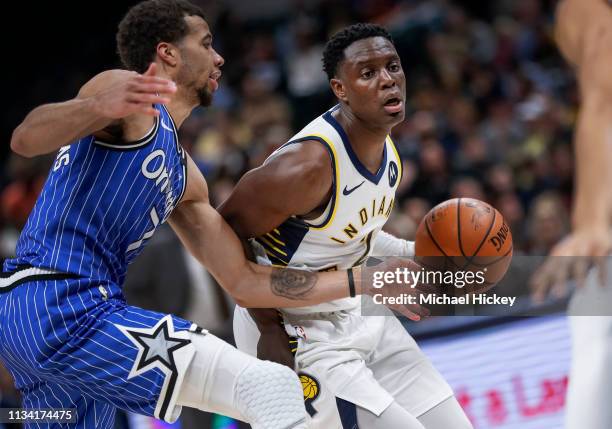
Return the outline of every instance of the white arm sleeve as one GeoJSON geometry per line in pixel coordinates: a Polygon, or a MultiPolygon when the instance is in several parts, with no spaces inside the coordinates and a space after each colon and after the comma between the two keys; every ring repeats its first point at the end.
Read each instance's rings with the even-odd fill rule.
{"type": "Polygon", "coordinates": [[[383,231],[380,231],[377,235],[375,239],[372,251],[371,256],[375,257],[390,256],[398,256],[411,257],[415,255],[415,246],[414,242],[401,239],[383,231]]]}

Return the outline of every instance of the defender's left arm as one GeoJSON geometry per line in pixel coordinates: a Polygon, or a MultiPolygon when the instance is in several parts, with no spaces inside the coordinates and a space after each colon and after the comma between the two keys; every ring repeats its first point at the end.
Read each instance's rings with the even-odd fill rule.
{"type": "MultiPolygon", "coordinates": [[[[207,268],[225,290],[241,305],[247,307],[291,307],[312,305],[349,296],[347,273],[343,271],[331,273],[320,273],[290,269],[282,269],[256,265],[246,259],[241,242],[234,232],[221,216],[209,203],[206,182],[193,161],[188,156],[188,169],[187,188],[183,199],[168,221],[185,246],[199,262],[207,268]]],[[[355,285],[358,293],[362,293],[360,271],[356,268],[355,285]]]]}

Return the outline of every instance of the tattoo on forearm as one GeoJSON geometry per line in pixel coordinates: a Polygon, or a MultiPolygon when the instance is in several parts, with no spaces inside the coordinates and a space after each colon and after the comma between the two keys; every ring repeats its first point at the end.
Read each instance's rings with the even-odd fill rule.
{"type": "Polygon", "coordinates": [[[273,269],[271,277],[271,287],[272,291],[275,295],[295,300],[307,297],[316,284],[318,277],[318,273],[310,271],[286,268],[287,269],[273,269]]]}

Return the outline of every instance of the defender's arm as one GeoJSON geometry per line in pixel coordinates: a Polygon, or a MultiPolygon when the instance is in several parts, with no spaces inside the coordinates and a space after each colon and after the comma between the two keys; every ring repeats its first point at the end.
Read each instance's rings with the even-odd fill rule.
{"type": "MultiPolygon", "coordinates": [[[[168,96],[177,91],[174,83],[170,80],[155,76],[156,67],[153,63],[144,75],[124,70],[111,70],[98,74],[83,86],[76,98],[65,102],[42,105],[32,110],[14,131],[11,140],[11,149],[20,155],[30,157],[53,152],[63,146],[113,125],[119,124],[121,120],[132,115],[145,115],[154,116],[158,113],[151,105],[155,103],[169,103],[168,96]]],[[[101,137],[108,136],[102,132],[101,137]]]]}
{"type": "MultiPolygon", "coordinates": [[[[573,52],[571,59],[577,66],[578,79],[582,98],[574,140],[574,148],[576,160],[575,193],[572,215],[572,232],[552,249],[551,256],[533,277],[531,284],[536,301],[541,301],[552,288],[558,296],[566,293],[568,277],[576,279],[578,286],[583,286],[589,265],[594,262],[600,265],[600,280],[603,285],[605,281],[605,265],[604,256],[608,255],[612,247],[612,241],[610,235],[612,208],[612,195],[609,190],[612,183],[612,172],[610,168],[612,161],[612,82],[610,78],[612,71],[612,57],[608,49],[612,44],[612,30],[607,19],[603,20],[599,17],[595,17],[584,27],[576,49],[572,51],[572,45],[558,37],[559,42],[566,43],[565,52],[573,52]]],[[[565,6],[577,6],[577,2],[565,2],[565,6]]],[[[610,10],[602,9],[601,14],[610,14],[610,10]]],[[[561,19],[569,19],[568,15],[560,15],[561,19]]]]}
{"type": "MultiPolygon", "coordinates": [[[[242,307],[294,307],[312,305],[336,299],[347,297],[349,293],[347,272],[319,273],[290,269],[282,269],[260,266],[250,262],[246,258],[240,241],[233,231],[216,210],[210,206],[205,180],[191,159],[188,159],[188,186],[184,200],[175,210],[170,219],[170,223],[186,247],[211,273],[242,307]]],[[[355,269],[355,281],[357,293],[361,293],[360,269],[355,269]]]]}
{"type": "Polygon", "coordinates": [[[612,182],[612,173],[610,169],[612,158],[612,84],[610,77],[612,70],[612,57],[609,51],[612,41],[612,29],[606,27],[596,31],[590,31],[585,35],[584,50],[578,75],[582,99],[575,138],[576,170],[576,195],[572,221],[575,229],[584,230],[597,226],[609,226],[612,195],[609,189],[612,182]]]}

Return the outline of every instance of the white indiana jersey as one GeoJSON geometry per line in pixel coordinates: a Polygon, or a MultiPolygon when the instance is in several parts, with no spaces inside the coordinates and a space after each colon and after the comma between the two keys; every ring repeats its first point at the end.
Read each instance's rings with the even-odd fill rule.
{"type": "MultiPolygon", "coordinates": [[[[257,253],[265,252],[267,258],[273,265],[298,267],[321,271],[340,270],[363,264],[371,252],[376,237],[386,222],[394,205],[395,192],[401,180],[402,166],[400,157],[391,138],[387,136],[380,165],[376,174],[372,174],[358,159],[343,128],[331,114],[340,107],[336,106],[311,122],[284,145],[271,155],[272,157],[289,145],[307,141],[311,144],[318,144],[314,140],[324,145],[330,154],[334,175],[332,196],[324,212],[318,218],[307,220],[295,215],[270,232],[256,239],[261,246],[257,253]]],[[[359,297],[338,300],[314,306],[289,309],[284,309],[287,313],[298,314],[333,311],[357,307],[359,297]]]]}

